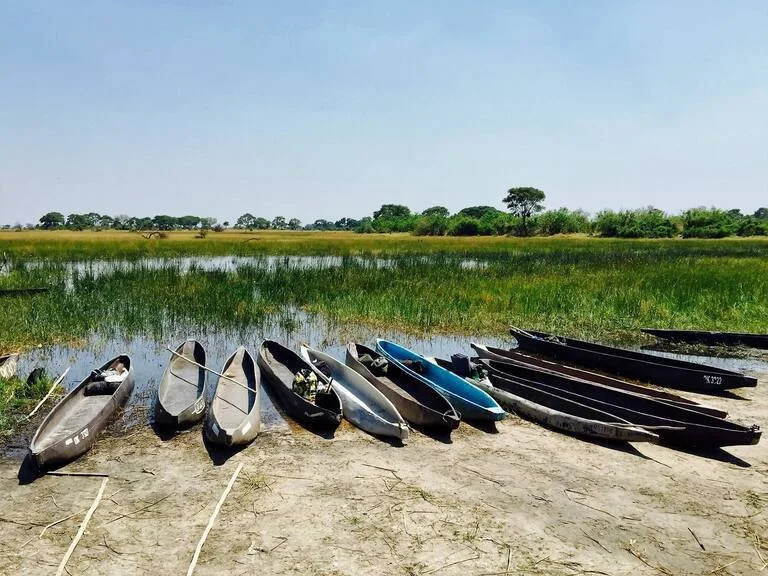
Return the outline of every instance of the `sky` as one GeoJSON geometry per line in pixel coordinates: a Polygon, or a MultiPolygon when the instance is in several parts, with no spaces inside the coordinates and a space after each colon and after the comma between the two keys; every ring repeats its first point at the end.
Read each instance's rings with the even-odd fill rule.
{"type": "Polygon", "coordinates": [[[454,212],[469,205],[502,206],[509,187],[533,186],[546,192],[546,208],[623,209],[652,205],[672,213],[698,205],[753,211],[768,201],[768,1],[529,1],[242,1],[160,0],[47,2],[0,0],[0,224],[36,222],[47,211],[139,216],[192,214],[233,221],[241,214],[294,217],[307,221],[368,216],[384,203],[407,204],[414,212],[439,204],[454,212]]]}

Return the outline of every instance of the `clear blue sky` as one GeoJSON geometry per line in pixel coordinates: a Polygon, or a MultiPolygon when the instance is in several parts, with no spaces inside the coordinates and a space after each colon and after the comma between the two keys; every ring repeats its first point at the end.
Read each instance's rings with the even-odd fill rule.
{"type": "Polygon", "coordinates": [[[0,223],[35,222],[46,211],[141,215],[194,214],[232,221],[244,211],[269,218],[279,215],[307,220],[368,216],[383,203],[404,203],[416,211],[439,203],[454,211],[473,204],[497,205],[510,186],[535,186],[547,192],[547,207],[565,206],[595,211],[653,205],[671,212],[702,204],[751,211],[768,204],[768,1],[725,2],[584,1],[578,2],[448,1],[253,2],[180,0],[64,2],[0,0],[0,223]]]}

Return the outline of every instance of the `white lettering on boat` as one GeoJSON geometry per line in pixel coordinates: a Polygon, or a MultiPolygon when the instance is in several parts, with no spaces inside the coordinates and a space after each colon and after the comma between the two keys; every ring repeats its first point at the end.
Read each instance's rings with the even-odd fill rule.
{"type": "Polygon", "coordinates": [[[704,382],[708,384],[713,385],[719,386],[722,385],[722,378],[721,376],[709,375],[703,375],[704,382]]]}
{"type": "Polygon", "coordinates": [[[203,398],[201,398],[196,401],[193,411],[194,414],[198,414],[202,412],[204,409],[205,404],[203,398]]]}
{"type": "Polygon", "coordinates": [[[67,438],[65,442],[65,445],[69,445],[72,444],[73,441],[72,438],[67,438]]]}
{"type": "Polygon", "coordinates": [[[80,443],[80,439],[79,436],[75,436],[74,438],[73,436],[73,441],[75,445],[78,445],[80,443]]]}

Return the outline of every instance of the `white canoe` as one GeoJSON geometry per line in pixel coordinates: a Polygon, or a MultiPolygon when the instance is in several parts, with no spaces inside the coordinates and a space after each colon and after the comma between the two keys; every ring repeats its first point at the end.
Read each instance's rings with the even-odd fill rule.
{"type": "Polygon", "coordinates": [[[331,384],[341,400],[343,416],[352,423],[361,429],[374,435],[395,437],[404,442],[408,439],[410,431],[406,423],[389,399],[356,371],[329,355],[305,346],[301,346],[301,355],[312,367],[317,372],[322,373],[314,363],[324,362],[330,371],[331,384]]]}

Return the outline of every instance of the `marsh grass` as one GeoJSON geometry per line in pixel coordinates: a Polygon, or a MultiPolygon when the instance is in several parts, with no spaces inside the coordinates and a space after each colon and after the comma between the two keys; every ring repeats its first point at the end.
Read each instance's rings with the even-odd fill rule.
{"type": "Polygon", "coordinates": [[[0,439],[7,437],[15,428],[27,421],[25,415],[32,411],[41,398],[44,397],[52,383],[51,378],[43,377],[31,385],[17,377],[6,379],[0,378],[0,439]]]}
{"type": "Polygon", "coordinates": [[[321,315],[329,324],[341,326],[359,324],[382,330],[398,330],[422,335],[431,333],[504,334],[510,324],[578,336],[617,340],[638,339],[638,327],[653,326],[766,332],[768,321],[768,261],[763,244],[751,242],[704,243],[700,249],[683,243],[623,242],[606,251],[599,240],[562,240],[499,252],[492,250],[471,255],[408,253],[381,258],[370,256],[298,264],[289,258],[268,264],[257,259],[230,270],[211,270],[193,266],[187,269],[173,263],[149,266],[141,259],[111,270],[109,266],[72,272],[63,262],[45,262],[35,267],[19,262],[3,280],[28,285],[45,280],[54,289],[48,294],[4,299],[0,308],[0,349],[88,337],[93,331],[112,332],[125,336],[149,334],[159,339],[169,327],[252,329],[271,323],[289,327],[300,314],[321,315]]]}

